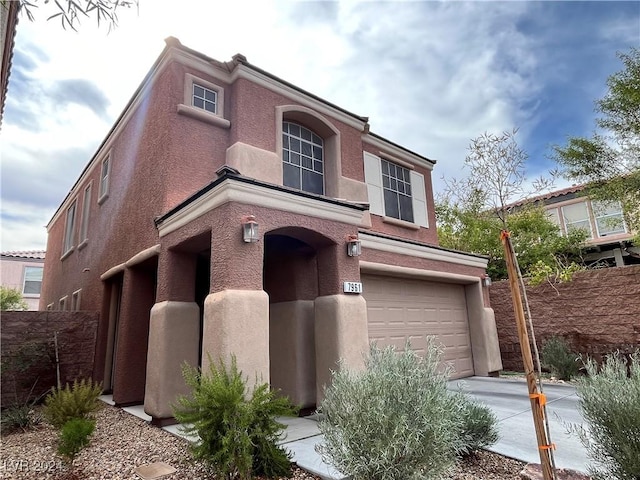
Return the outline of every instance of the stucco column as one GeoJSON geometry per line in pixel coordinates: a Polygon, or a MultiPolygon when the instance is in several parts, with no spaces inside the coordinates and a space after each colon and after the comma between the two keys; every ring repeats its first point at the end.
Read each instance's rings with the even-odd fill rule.
{"type": "Polygon", "coordinates": [[[465,286],[465,291],[469,324],[469,330],[473,357],[474,371],[476,375],[486,376],[490,373],[498,371],[502,369],[502,363],[496,324],[493,309],[485,307],[482,288],[479,282],[465,286]]]}
{"type": "Polygon", "coordinates": [[[256,379],[261,383],[269,383],[269,301],[267,293],[262,290],[223,290],[208,295],[205,300],[202,348],[202,368],[205,372],[209,369],[210,361],[217,362],[222,359],[229,366],[232,356],[236,357],[238,368],[248,380],[248,385],[252,386],[256,379]]]}
{"type": "Polygon", "coordinates": [[[196,367],[198,363],[198,347],[200,332],[199,307],[195,302],[165,301],[154,305],[151,311],[145,394],[144,407],[145,412],[156,419],[169,418],[173,416],[171,405],[176,399],[178,395],[187,395],[190,390],[186,385],[182,376],[182,366],[185,362],[196,367]]]}
{"type": "Polygon", "coordinates": [[[200,335],[200,310],[195,301],[195,274],[197,259],[195,254],[162,249],[159,257],[158,276],[157,302],[151,309],[147,360],[146,383],[144,402],[145,412],[153,417],[154,421],[172,417],[171,405],[180,394],[188,394],[189,390],[184,381],[181,369],[184,361],[193,366],[198,366],[199,339],[200,335]]]}
{"type": "Polygon", "coordinates": [[[338,369],[338,361],[342,360],[346,368],[355,369],[363,369],[364,361],[369,349],[366,302],[362,296],[356,295],[335,294],[316,298],[315,303],[316,376],[317,386],[317,399],[318,405],[323,398],[324,386],[330,383],[331,375],[330,371],[338,369]]]}

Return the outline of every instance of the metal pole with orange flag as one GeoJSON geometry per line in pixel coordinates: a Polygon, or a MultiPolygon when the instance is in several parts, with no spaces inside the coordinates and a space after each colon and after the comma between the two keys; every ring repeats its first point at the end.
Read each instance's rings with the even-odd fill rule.
{"type": "Polygon", "coordinates": [[[514,250],[511,242],[510,233],[506,230],[501,231],[501,241],[504,248],[505,258],[517,327],[531,405],[543,476],[544,480],[555,480],[555,472],[552,468],[550,450],[556,446],[549,443],[547,432],[544,425],[544,416],[546,400],[544,395],[539,391],[536,379],[528,333],[525,321],[525,317],[517,270],[514,250]]]}

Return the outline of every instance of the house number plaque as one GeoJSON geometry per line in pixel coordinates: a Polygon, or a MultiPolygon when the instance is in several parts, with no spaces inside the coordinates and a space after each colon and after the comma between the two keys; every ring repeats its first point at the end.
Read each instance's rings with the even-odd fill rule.
{"type": "Polygon", "coordinates": [[[359,294],[363,292],[362,283],[360,282],[347,282],[349,281],[343,283],[343,292],[346,293],[354,293],[359,294]]]}

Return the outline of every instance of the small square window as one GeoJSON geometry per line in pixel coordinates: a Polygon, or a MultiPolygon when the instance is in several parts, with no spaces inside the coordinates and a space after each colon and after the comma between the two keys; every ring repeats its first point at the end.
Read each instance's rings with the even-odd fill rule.
{"type": "Polygon", "coordinates": [[[197,107],[215,114],[217,113],[217,92],[195,83],[193,85],[193,91],[192,102],[193,106],[197,107]]]}
{"type": "Polygon", "coordinates": [[[41,293],[41,289],[43,273],[43,267],[30,267],[26,266],[24,270],[24,274],[23,295],[38,295],[41,293]]]}
{"type": "Polygon", "coordinates": [[[71,311],[76,311],[80,310],[81,290],[81,289],[78,290],[73,292],[71,302],[71,311]]]}
{"type": "Polygon", "coordinates": [[[59,308],[57,308],[61,311],[65,311],[67,308],[67,304],[68,296],[61,297],[58,303],[59,308]]]}

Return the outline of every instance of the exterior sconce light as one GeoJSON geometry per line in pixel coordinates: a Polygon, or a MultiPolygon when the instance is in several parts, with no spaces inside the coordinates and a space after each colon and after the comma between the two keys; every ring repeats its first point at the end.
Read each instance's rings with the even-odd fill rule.
{"type": "Polygon", "coordinates": [[[347,255],[351,257],[356,257],[361,255],[361,243],[358,239],[357,235],[349,235],[347,238],[347,255]]]}
{"type": "Polygon", "coordinates": [[[244,242],[249,243],[253,243],[258,242],[259,238],[259,224],[255,220],[255,216],[251,215],[242,217],[242,226],[243,238],[244,242]]]}
{"type": "Polygon", "coordinates": [[[491,286],[492,282],[491,278],[486,274],[484,274],[482,278],[482,283],[484,287],[488,287],[491,286]]]}

